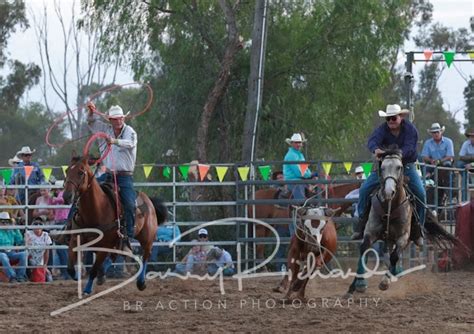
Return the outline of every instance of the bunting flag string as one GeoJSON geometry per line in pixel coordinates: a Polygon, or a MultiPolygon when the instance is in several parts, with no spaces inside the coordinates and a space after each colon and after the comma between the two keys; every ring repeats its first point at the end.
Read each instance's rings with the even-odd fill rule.
{"type": "Polygon", "coordinates": [[[153,165],[144,165],[143,168],[146,179],[148,179],[149,176],[153,168],[153,165]]]}
{"type": "Polygon", "coordinates": [[[25,171],[25,175],[27,181],[28,180],[34,168],[34,166],[24,166],[25,171]]]}
{"type": "Polygon", "coordinates": [[[260,173],[262,177],[265,181],[269,179],[270,174],[271,170],[271,167],[267,165],[265,166],[259,166],[258,168],[260,173]]]}
{"type": "Polygon", "coordinates": [[[52,171],[52,168],[42,168],[43,173],[45,177],[45,180],[48,181],[49,181],[52,171]]]}
{"type": "Polygon", "coordinates": [[[423,52],[425,60],[430,60],[433,54],[433,51],[431,50],[424,50],[423,52]]]}
{"type": "Polygon", "coordinates": [[[242,181],[247,181],[248,176],[250,168],[251,167],[246,166],[244,167],[238,167],[238,172],[242,181]]]}
{"type": "Polygon", "coordinates": [[[188,165],[180,165],[179,168],[179,170],[184,180],[187,181],[188,179],[188,174],[190,166],[188,165]]]}
{"type": "Polygon", "coordinates": [[[444,51],[443,53],[445,60],[445,61],[448,66],[448,68],[450,67],[454,59],[455,53],[456,52],[448,51],[444,51]]]}
{"type": "Polygon", "coordinates": [[[219,181],[222,182],[228,170],[228,167],[224,166],[217,166],[215,167],[219,181]]]}
{"type": "Polygon", "coordinates": [[[13,172],[12,169],[4,169],[6,170],[2,170],[1,173],[3,179],[5,183],[5,184],[9,183],[13,172]]]}
{"type": "Polygon", "coordinates": [[[299,164],[300,172],[301,172],[301,176],[304,177],[305,173],[307,170],[309,166],[309,164],[307,163],[301,163],[303,164],[299,164]]]}
{"type": "Polygon", "coordinates": [[[203,164],[198,164],[198,168],[199,172],[200,180],[203,181],[207,174],[211,166],[203,164]]]}
{"type": "Polygon", "coordinates": [[[66,177],[66,171],[68,167],[67,165],[62,165],[64,166],[61,166],[63,173],[64,177],[66,177]]]}
{"type": "Polygon", "coordinates": [[[361,165],[364,171],[365,176],[368,177],[370,174],[372,170],[373,164],[374,163],[362,163],[361,165]]]}
{"type": "Polygon", "coordinates": [[[165,178],[170,179],[171,175],[171,168],[167,166],[166,165],[163,169],[163,170],[162,174],[165,178]]]}
{"type": "Polygon", "coordinates": [[[468,54],[469,54],[470,59],[474,59],[474,51],[470,51],[468,54]]]}
{"type": "Polygon", "coordinates": [[[323,162],[322,165],[326,175],[330,175],[330,171],[332,166],[332,163],[330,162],[323,162]]]}
{"type": "Polygon", "coordinates": [[[348,174],[350,173],[352,166],[352,162],[344,162],[343,164],[345,169],[348,174]]]}

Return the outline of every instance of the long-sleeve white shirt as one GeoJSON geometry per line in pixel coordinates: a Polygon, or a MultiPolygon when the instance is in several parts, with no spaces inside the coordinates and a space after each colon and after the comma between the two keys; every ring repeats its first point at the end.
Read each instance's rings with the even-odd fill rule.
{"type": "MultiPolygon", "coordinates": [[[[112,138],[118,139],[117,143],[112,145],[111,151],[103,161],[104,166],[109,170],[114,171],[120,171],[133,172],[134,170],[136,159],[137,143],[138,139],[135,131],[131,126],[124,124],[121,132],[116,138],[112,125],[104,122],[96,115],[88,116],[88,124],[90,129],[93,133],[104,132],[112,138]]],[[[99,139],[99,149],[102,155],[105,151],[107,146],[107,142],[103,139],[99,139]]]]}

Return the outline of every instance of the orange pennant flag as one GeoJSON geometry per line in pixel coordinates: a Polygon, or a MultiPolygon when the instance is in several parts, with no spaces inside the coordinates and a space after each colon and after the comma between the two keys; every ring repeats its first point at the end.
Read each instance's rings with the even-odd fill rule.
{"type": "Polygon", "coordinates": [[[433,54],[433,51],[431,50],[424,50],[423,52],[425,60],[430,60],[433,54]]]}
{"type": "Polygon", "coordinates": [[[301,176],[305,176],[304,175],[309,166],[309,164],[305,163],[303,164],[299,164],[300,172],[301,172],[301,176]]]}
{"type": "Polygon", "coordinates": [[[25,170],[26,181],[27,180],[28,180],[34,168],[34,166],[24,166],[25,170]]]}
{"type": "Polygon", "coordinates": [[[203,164],[198,164],[198,165],[200,180],[203,181],[208,172],[211,166],[203,164]]]}

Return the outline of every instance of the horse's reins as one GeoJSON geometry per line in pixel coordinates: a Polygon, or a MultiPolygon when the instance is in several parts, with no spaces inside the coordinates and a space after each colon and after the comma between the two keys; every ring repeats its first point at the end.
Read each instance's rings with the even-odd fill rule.
{"type": "MultiPolygon", "coordinates": [[[[392,205],[392,200],[391,198],[388,202],[387,215],[386,213],[387,218],[387,222],[386,233],[387,237],[389,234],[390,220],[392,205]]],[[[398,188],[399,179],[398,179],[393,176],[390,175],[382,179],[381,186],[383,188],[384,188],[387,180],[392,179],[395,183],[395,187],[398,188]]],[[[397,159],[401,161],[402,159],[399,157],[395,155],[390,155],[383,158],[386,159],[397,159]]],[[[403,175],[403,170],[402,168],[400,175],[403,175]]],[[[404,203],[405,201],[400,204],[400,205],[404,203]]],[[[380,166],[379,164],[379,168],[380,170],[380,166]]]]}

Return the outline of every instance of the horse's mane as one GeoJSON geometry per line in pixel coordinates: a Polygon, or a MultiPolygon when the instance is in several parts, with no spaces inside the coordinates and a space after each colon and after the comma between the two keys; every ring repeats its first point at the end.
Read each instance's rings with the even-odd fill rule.
{"type": "Polygon", "coordinates": [[[395,155],[400,157],[401,159],[402,155],[402,152],[396,144],[393,144],[381,149],[385,151],[386,152],[381,155],[382,159],[383,159],[387,156],[395,155]]]}

